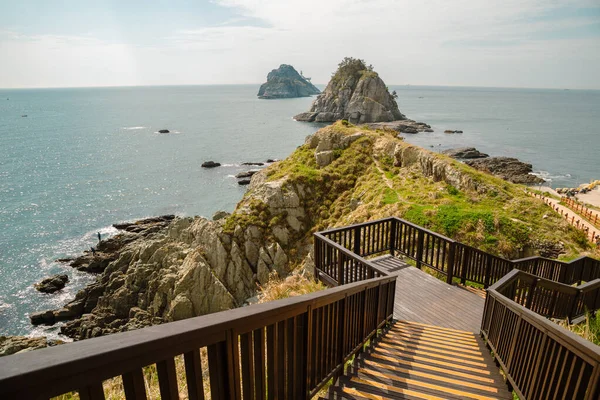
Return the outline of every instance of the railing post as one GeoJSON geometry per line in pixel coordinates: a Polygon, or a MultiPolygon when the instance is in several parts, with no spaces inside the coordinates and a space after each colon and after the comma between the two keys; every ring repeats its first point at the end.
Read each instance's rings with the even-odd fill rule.
{"type": "Polygon", "coordinates": [[[581,289],[578,289],[576,294],[574,298],[573,304],[572,304],[567,317],[570,324],[573,321],[575,312],[576,312],[579,301],[581,297],[582,293],[581,289]]]}
{"type": "Polygon", "coordinates": [[[315,235],[314,238],[314,246],[313,244],[314,252],[313,250],[314,260],[315,270],[314,272],[316,280],[319,281],[320,279],[320,271],[322,267],[321,262],[322,261],[320,255],[320,241],[319,237],[315,235]]]}
{"type": "Polygon", "coordinates": [[[486,267],[484,281],[484,288],[485,288],[489,287],[490,283],[490,279],[492,262],[492,256],[489,254],[485,253],[486,255],[486,267]]]}
{"type": "Polygon", "coordinates": [[[421,269],[421,265],[423,256],[424,238],[424,231],[420,229],[418,230],[417,239],[417,245],[416,264],[417,268],[421,269]]]}
{"type": "Polygon", "coordinates": [[[463,257],[461,257],[462,262],[461,263],[460,267],[461,273],[461,284],[465,285],[466,283],[467,270],[469,266],[470,260],[470,249],[467,247],[463,246],[463,257]]]}
{"type": "Polygon", "coordinates": [[[539,264],[539,258],[536,258],[534,261],[533,269],[532,274],[538,276],[539,276],[538,272],[539,264]]]}
{"type": "Polygon", "coordinates": [[[390,244],[389,242],[390,255],[394,256],[396,238],[396,234],[397,222],[395,218],[392,218],[391,221],[390,244]]]}
{"type": "Polygon", "coordinates": [[[353,252],[361,257],[362,255],[360,250],[361,246],[361,234],[360,227],[358,226],[354,228],[354,243],[353,252]]]}
{"type": "Polygon", "coordinates": [[[525,307],[528,309],[530,309],[533,298],[534,292],[535,294],[535,289],[538,283],[539,279],[540,278],[535,278],[529,288],[529,291],[525,307]]]}
{"type": "Polygon", "coordinates": [[[348,320],[347,316],[348,312],[347,307],[348,299],[347,294],[340,301],[340,311],[338,319],[338,325],[341,329],[340,334],[338,340],[338,346],[339,352],[337,360],[338,365],[342,365],[339,375],[344,374],[344,369],[343,365],[345,356],[346,352],[346,337],[348,330],[348,320]]]}
{"type": "Polygon", "coordinates": [[[340,251],[338,249],[338,285],[340,285],[340,286],[345,284],[344,273],[344,264],[343,260],[344,254],[340,251]]]}
{"type": "Polygon", "coordinates": [[[453,277],[454,275],[455,253],[455,246],[456,248],[455,242],[451,242],[450,245],[448,257],[447,274],[447,282],[448,284],[452,284],[453,277]]]}

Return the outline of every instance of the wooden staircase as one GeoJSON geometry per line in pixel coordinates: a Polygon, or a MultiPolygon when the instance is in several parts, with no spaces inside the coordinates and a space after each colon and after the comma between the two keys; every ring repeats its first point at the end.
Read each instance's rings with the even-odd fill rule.
{"type": "Polygon", "coordinates": [[[357,357],[345,373],[330,387],[327,399],[425,399],[429,400],[446,399],[514,399],[482,339],[474,333],[411,322],[397,321],[391,327],[369,350],[357,357]]]}

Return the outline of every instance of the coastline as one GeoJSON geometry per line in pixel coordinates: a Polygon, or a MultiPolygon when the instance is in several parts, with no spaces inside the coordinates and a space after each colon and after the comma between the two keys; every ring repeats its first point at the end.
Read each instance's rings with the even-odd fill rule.
{"type": "MultiPolygon", "coordinates": [[[[600,187],[596,187],[596,188],[584,194],[580,193],[573,196],[581,202],[589,204],[597,208],[600,208],[600,187]]],[[[550,187],[542,185],[540,186],[534,185],[530,187],[533,189],[539,190],[542,192],[548,192],[553,195],[560,198],[564,196],[563,194],[560,194],[550,187]]]]}

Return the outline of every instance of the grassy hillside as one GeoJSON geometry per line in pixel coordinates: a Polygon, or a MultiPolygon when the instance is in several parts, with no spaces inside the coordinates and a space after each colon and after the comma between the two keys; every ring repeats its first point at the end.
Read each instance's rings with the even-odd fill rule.
{"type": "MultiPolygon", "coordinates": [[[[510,183],[473,169],[453,159],[405,143],[392,131],[369,130],[346,123],[338,122],[319,131],[320,136],[363,134],[347,148],[333,150],[335,161],[320,169],[315,161],[315,150],[307,144],[299,147],[291,156],[267,169],[268,181],[284,179],[287,190],[298,190],[299,186],[310,190],[310,195],[302,200],[302,205],[307,212],[307,225],[313,228],[302,239],[309,240],[312,232],[329,227],[340,226],[394,215],[497,255],[514,258],[536,254],[550,247],[564,248],[560,257],[567,260],[583,254],[598,255],[581,232],[571,227],[542,202],[527,195],[524,186],[510,183]],[[438,169],[443,168],[446,175],[457,175],[465,184],[458,188],[448,183],[449,179],[442,179],[424,171],[423,165],[434,163],[438,169]],[[408,166],[399,162],[396,154],[404,149],[410,150],[418,160],[408,166]]],[[[257,212],[252,215],[234,213],[227,225],[233,228],[237,224],[259,224],[265,229],[278,223],[277,216],[268,215],[267,205],[256,203],[251,190],[242,202],[257,212]]]]}

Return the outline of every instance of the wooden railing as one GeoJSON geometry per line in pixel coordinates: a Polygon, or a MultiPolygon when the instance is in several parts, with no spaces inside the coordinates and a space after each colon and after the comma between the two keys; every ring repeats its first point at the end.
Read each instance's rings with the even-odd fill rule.
{"type": "Polygon", "coordinates": [[[572,322],[578,322],[585,316],[586,312],[600,309],[600,278],[579,286],[571,286],[538,277],[523,271],[513,270],[518,272],[511,274],[512,279],[496,289],[496,291],[511,300],[547,318],[565,319],[572,322]]]}
{"type": "Polygon", "coordinates": [[[481,331],[513,389],[521,399],[597,399],[599,395],[600,365],[600,352],[597,346],[577,336],[538,314],[543,313],[565,314],[569,312],[565,307],[557,306],[562,295],[567,300],[560,304],[578,304],[582,302],[581,297],[577,301],[577,294],[563,288],[559,290],[548,281],[544,281],[518,270],[513,270],[503,278],[487,290],[487,294],[482,323],[481,331]]]}
{"type": "Polygon", "coordinates": [[[209,379],[211,399],[304,399],[313,397],[326,382],[342,373],[345,363],[365,345],[393,316],[395,277],[381,277],[306,295],[236,309],[124,333],[120,333],[26,353],[0,358],[0,399],[42,399],[77,390],[81,399],[104,399],[102,381],[122,376],[124,391],[122,396],[127,399],[147,399],[142,367],[156,363],[161,399],[180,399],[174,357],[184,354],[188,399],[203,399],[205,395],[203,380],[209,379]],[[203,371],[200,348],[207,348],[208,370],[203,371]]]}
{"type": "Polygon", "coordinates": [[[487,287],[495,283],[513,269],[516,268],[543,278],[571,285],[591,281],[600,277],[600,261],[589,257],[582,257],[570,262],[565,262],[539,257],[533,257],[516,260],[508,260],[461,243],[401,219],[392,217],[315,233],[315,261],[317,273],[327,284],[341,284],[375,276],[383,276],[385,273],[363,257],[387,253],[400,254],[415,261],[417,267],[426,266],[444,274],[449,284],[457,277],[463,284],[467,281],[481,284],[487,287]]]}
{"type": "Polygon", "coordinates": [[[600,228],[600,212],[594,210],[590,210],[589,208],[573,199],[568,197],[561,197],[561,202],[563,202],[566,206],[585,218],[591,223],[600,228]]]}

